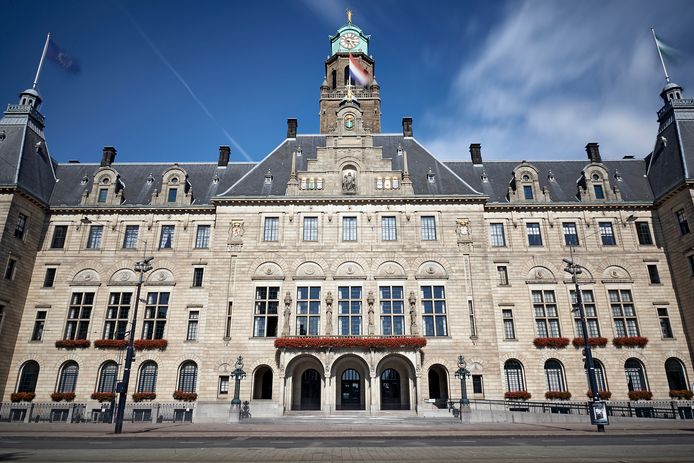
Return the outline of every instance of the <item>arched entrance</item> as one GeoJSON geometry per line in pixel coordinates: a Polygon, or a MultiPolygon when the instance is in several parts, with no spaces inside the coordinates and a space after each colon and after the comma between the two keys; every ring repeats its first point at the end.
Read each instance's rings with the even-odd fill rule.
{"type": "Polygon", "coordinates": [[[383,358],[377,367],[378,377],[378,392],[380,400],[380,410],[411,410],[411,404],[416,403],[416,385],[415,381],[414,368],[410,360],[401,355],[391,354],[383,358]]]}
{"type": "Polygon", "coordinates": [[[321,406],[321,396],[322,382],[320,373],[314,369],[307,369],[302,373],[301,378],[300,410],[320,410],[321,406]]]}
{"type": "Polygon", "coordinates": [[[447,407],[448,393],[448,388],[447,373],[443,365],[431,365],[428,374],[429,399],[433,401],[434,405],[440,408],[444,408],[447,407]]]}
{"type": "Polygon", "coordinates": [[[340,380],[340,400],[339,409],[344,410],[360,410],[364,408],[361,399],[362,395],[361,376],[355,369],[349,369],[345,370],[342,374],[340,380]]]}
{"type": "Polygon", "coordinates": [[[370,373],[369,368],[364,359],[354,354],[345,354],[334,361],[331,371],[332,384],[335,388],[330,392],[334,393],[335,401],[335,410],[367,410],[367,403],[371,403],[371,396],[370,373]]]}
{"type": "Polygon", "coordinates": [[[381,408],[384,410],[397,410],[402,409],[401,386],[400,374],[394,368],[389,368],[384,370],[380,377],[381,387],[381,408]]]}

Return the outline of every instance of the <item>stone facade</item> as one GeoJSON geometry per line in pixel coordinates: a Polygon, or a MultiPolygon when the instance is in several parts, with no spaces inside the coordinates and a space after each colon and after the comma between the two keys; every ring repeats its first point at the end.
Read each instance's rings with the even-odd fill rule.
{"type": "MultiPolygon", "coordinates": [[[[6,401],[16,392],[34,392],[37,401],[49,401],[53,392],[70,393],[93,409],[99,408],[97,393],[112,392],[124,362],[122,343],[134,320],[134,337],[151,343],[137,352],[129,393],[156,393],[156,401],[171,402],[177,393],[195,393],[197,421],[227,421],[234,388],[232,372],[237,355],[243,355],[246,377],[240,384],[240,400],[250,400],[253,416],[274,416],[306,410],[328,414],[354,409],[368,413],[431,413],[462,392],[454,374],[458,355],[465,355],[471,375],[467,389],[472,398],[502,399],[506,393],[529,392],[534,399],[544,399],[546,392],[571,393],[574,400],[585,400],[587,388],[581,349],[571,342],[580,335],[572,308],[572,282],[561,259],[571,257],[584,268],[579,278],[601,373],[600,387],[622,401],[636,390],[667,400],[672,389],[690,389],[692,365],[685,334],[692,328],[690,247],[673,210],[694,217],[690,188],[659,200],[649,170],[653,159],[602,161],[597,144],[589,144],[587,161],[545,162],[483,162],[479,145],[471,146],[472,162],[440,162],[412,137],[411,118],[403,121],[404,134],[380,134],[380,97],[366,96],[363,89],[330,88],[331,65],[343,70],[345,54],[338,50],[326,63],[326,81],[321,88],[321,135],[297,135],[290,119],[290,136],[262,161],[252,164],[229,162],[229,147],[221,147],[218,163],[172,164],[118,164],[114,147],[105,147],[101,164],[51,164],[59,181],[44,197],[21,181],[4,189],[0,210],[4,228],[0,257],[21,256],[15,276],[0,285],[0,301],[4,306],[0,386],[6,401]],[[152,269],[145,274],[137,316],[133,321],[139,275],[132,268],[143,255],[152,256],[152,269]],[[21,241],[13,236],[20,210],[29,216],[29,228],[21,241]]],[[[373,76],[374,61],[364,54],[359,57],[373,76]]],[[[38,103],[26,107],[27,118],[38,111],[38,103]]],[[[10,130],[9,108],[0,130],[10,130]]],[[[0,145],[0,155],[11,156],[10,145],[0,145]]]]}

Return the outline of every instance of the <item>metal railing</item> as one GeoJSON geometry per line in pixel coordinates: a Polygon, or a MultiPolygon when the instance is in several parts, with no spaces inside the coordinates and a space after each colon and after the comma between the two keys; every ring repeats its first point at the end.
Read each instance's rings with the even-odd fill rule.
{"type": "MultiPolygon", "coordinates": [[[[18,422],[37,423],[41,422],[62,423],[112,423],[114,411],[111,405],[106,403],[88,408],[86,403],[56,402],[1,402],[0,407],[0,422],[18,422]]],[[[155,402],[127,403],[124,416],[125,420],[131,422],[192,422],[195,403],[189,402],[160,403],[155,402]]]]}

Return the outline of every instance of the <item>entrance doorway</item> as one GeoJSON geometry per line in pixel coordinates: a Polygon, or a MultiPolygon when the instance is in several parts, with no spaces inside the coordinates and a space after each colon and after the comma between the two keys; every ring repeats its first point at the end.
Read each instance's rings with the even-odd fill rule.
{"type": "Polygon", "coordinates": [[[359,373],[354,369],[349,368],[344,371],[341,377],[341,397],[340,409],[345,410],[359,410],[363,408],[361,405],[361,379],[359,373]]]}
{"type": "Polygon", "coordinates": [[[322,386],[320,373],[314,369],[306,369],[301,376],[301,384],[300,407],[301,410],[320,410],[321,406],[321,390],[322,386]]]}
{"type": "Polygon", "coordinates": [[[396,369],[389,368],[384,370],[380,377],[381,391],[381,410],[398,410],[403,409],[403,406],[401,398],[401,384],[400,375],[396,369]]]}
{"type": "Polygon", "coordinates": [[[429,399],[433,401],[434,405],[440,408],[447,408],[448,393],[447,376],[446,371],[442,365],[432,365],[429,370],[428,375],[429,395],[429,399]]]}

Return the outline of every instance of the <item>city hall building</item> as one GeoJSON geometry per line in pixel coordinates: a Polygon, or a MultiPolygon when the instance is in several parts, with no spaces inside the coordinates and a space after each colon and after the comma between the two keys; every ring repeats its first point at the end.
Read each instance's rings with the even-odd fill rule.
{"type": "Polygon", "coordinates": [[[381,97],[367,35],[349,20],[330,40],[331,51],[319,90],[320,134],[301,134],[296,118],[287,120],[287,136],[258,163],[238,162],[226,145],[215,162],[119,163],[115,147],[104,147],[100,163],[56,162],[48,152],[38,92],[23,91],[17,104],[9,104],[0,122],[0,271],[0,395],[9,405],[83,403],[88,412],[106,408],[123,373],[125,346],[135,309],[139,274],[132,269],[143,255],[152,256],[152,270],[145,273],[134,333],[136,354],[127,398],[137,409],[167,403],[191,413],[196,421],[228,421],[236,358],[241,355],[246,376],[240,383],[240,400],[249,400],[252,416],[279,416],[292,413],[437,414],[462,393],[455,375],[458,356],[463,354],[471,374],[466,386],[470,399],[588,399],[574,287],[561,259],[572,257],[584,269],[579,278],[602,396],[617,400],[686,396],[692,382],[691,341],[694,335],[694,103],[677,84],[666,85],[653,130],[654,150],[645,157],[603,161],[598,144],[576,140],[576,159],[567,161],[526,161],[486,161],[479,143],[457,161],[441,161],[415,138],[412,118],[403,117],[401,133],[381,133],[381,97]],[[369,79],[367,85],[351,85],[349,55],[369,79]]]}

